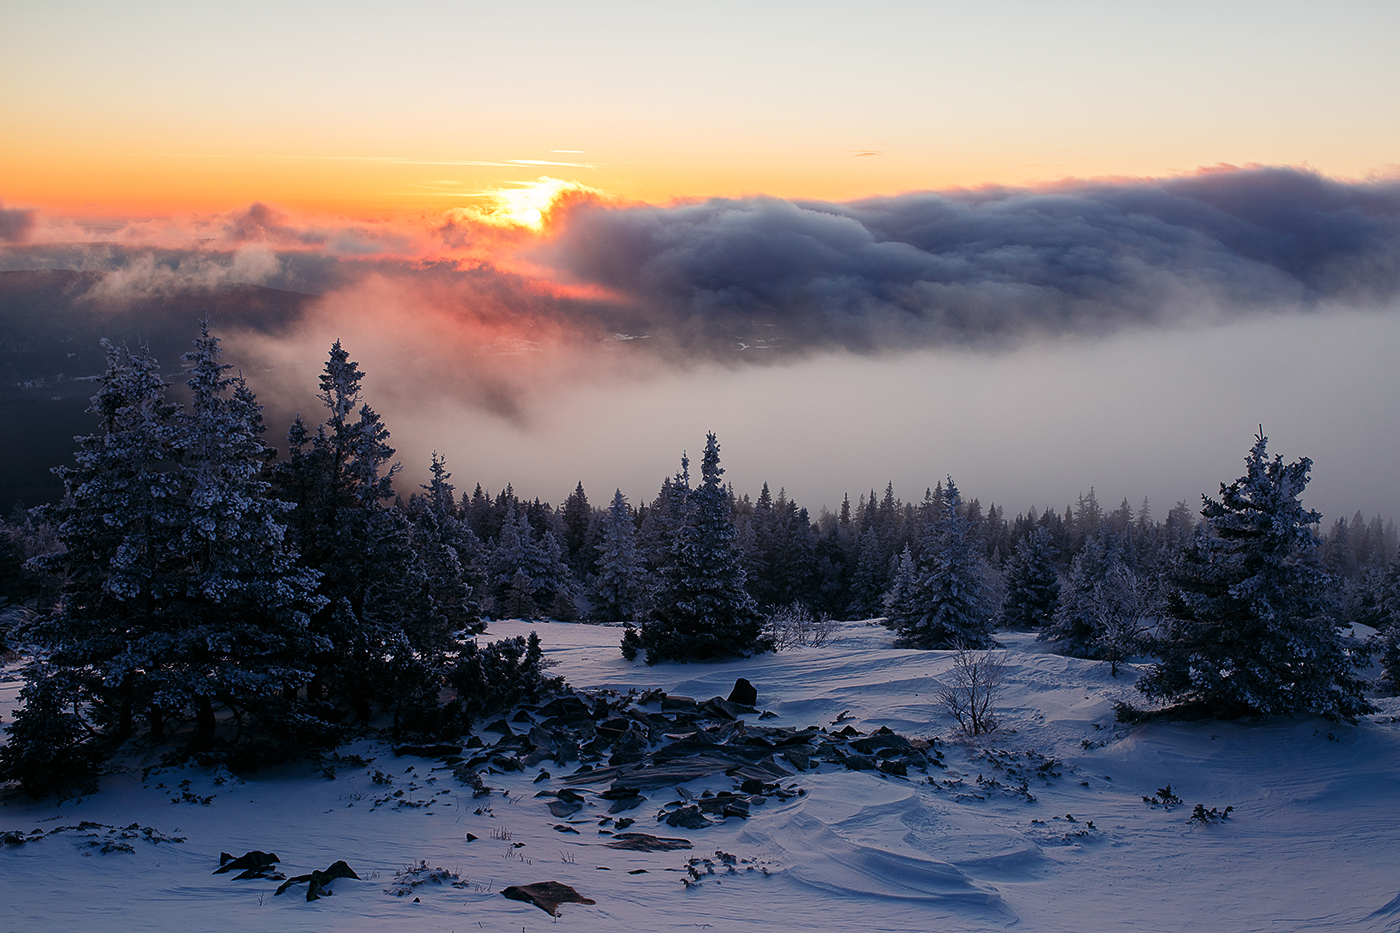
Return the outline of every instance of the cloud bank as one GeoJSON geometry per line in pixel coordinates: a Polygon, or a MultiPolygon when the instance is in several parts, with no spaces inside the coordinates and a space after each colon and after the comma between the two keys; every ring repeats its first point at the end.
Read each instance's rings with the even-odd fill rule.
{"type": "Polygon", "coordinates": [[[330,341],[339,336],[371,366],[387,367],[404,398],[450,398],[510,418],[522,418],[561,382],[638,376],[676,365],[773,363],[827,353],[879,354],[937,348],[1015,349],[1045,338],[1097,338],[1127,331],[1343,308],[1389,308],[1400,294],[1400,182],[1342,182],[1299,168],[1221,168],[1175,178],[1075,181],[1035,190],[994,188],[906,194],[841,203],[753,197],[654,205],[619,204],[582,190],[554,202],[541,234],[474,220],[469,211],[381,222],[297,218],[262,203],[224,215],[86,226],[33,211],[0,209],[0,269],[70,269],[97,275],[76,299],[94,308],[139,314],[142,302],[187,297],[196,316],[201,297],[239,284],[315,294],[298,318],[255,340],[266,366],[310,384],[330,341]]]}
{"type": "Polygon", "coordinates": [[[1038,191],[1000,189],[900,195],[842,204],[771,199],[715,200],[669,207],[614,208],[598,202],[577,205],[539,255],[561,273],[625,297],[612,311],[630,327],[667,337],[693,353],[722,354],[768,333],[760,346],[790,354],[834,349],[865,353],[917,347],[1004,345],[1047,334],[1095,336],[1134,327],[1168,325],[1203,316],[1226,317],[1269,309],[1313,309],[1328,303],[1387,304],[1400,292],[1400,184],[1338,182],[1299,169],[1214,170],[1176,179],[1074,183],[1038,191]]]}

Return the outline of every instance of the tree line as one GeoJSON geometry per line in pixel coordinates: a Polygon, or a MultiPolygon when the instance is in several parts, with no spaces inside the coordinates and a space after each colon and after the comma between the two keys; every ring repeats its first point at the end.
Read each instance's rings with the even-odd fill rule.
{"type": "Polygon", "coordinates": [[[337,743],[349,724],[387,717],[398,735],[439,735],[461,731],[492,705],[540,693],[550,685],[537,639],[477,644],[487,618],[553,619],[624,625],[623,654],[653,662],[736,656],[773,648],[778,627],[837,618],[882,618],[908,648],[992,648],[997,629],[1033,630],[1063,653],[1118,664],[1149,649],[1161,660],[1141,684],[1147,696],[1214,715],[1308,711],[1353,718],[1366,708],[1355,672],[1369,649],[1341,636],[1347,623],[1369,623],[1388,674],[1400,673],[1400,574],[1394,524],[1357,515],[1316,534],[1321,517],[1299,505],[1311,463],[1268,460],[1262,429],[1247,460],[1248,473],[1197,513],[1182,501],[1157,522],[1146,503],[1106,511],[1091,490],[1068,507],[1006,516],[1002,508],[966,498],[951,476],[908,503],[888,485],[816,516],[766,483],[754,500],[723,483],[717,437],[708,435],[697,483],[686,455],[652,500],[634,506],[618,489],[604,508],[591,505],[581,482],[558,508],[506,489],[458,494],[445,461],[433,453],[428,482],[403,499],[388,428],[362,397],[363,373],[337,340],[320,377],[321,420],[296,418],[283,457],[266,440],[261,406],[241,376],[232,376],[206,323],[183,360],[189,403],[178,405],[151,355],[104,343],[108,365],[92,404],[98,430],[79,440],[75,467],[60,469],[66,492],[59,504],[14,512],[0,535],[0,598],[29,610],[21,631],[0,632],[35,649],[0,771],[39,788],[55,775],[81,773],[140,730],[154,742],[180,736],[187,748],[257,761],[337,743]]]}

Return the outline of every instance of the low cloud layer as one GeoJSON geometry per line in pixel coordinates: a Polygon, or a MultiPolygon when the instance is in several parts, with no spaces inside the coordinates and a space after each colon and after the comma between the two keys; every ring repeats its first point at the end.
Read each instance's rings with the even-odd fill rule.
{"type": "Polygon", "coordinates": [[[34,226],[36,211],[29,209],[21,209],[5,208],[4,203],[0,201],[0,243],[17,243],[22,242],[27,238],[34,226]]]}
{"type": "Polygon", "coordinates": [[[559,381],[598,380],[690,364],[744,365],[831,353],[875,354],[937,348],[1013,349],[1046,338],[1089,338],[1187,323],[1220,323],[1262,314],[1391,307],[1400,293],[1400,182],[1343,182],[1295,168],[1223,168],[1175,178],[1069,182],[1040,190],[990,189],[899,195],[842,203],[754,198],[651,205],[618,204],[581,190],[554,204],[542,235],[475,220],[469,211],[382,222],[298,218],[261,203],[223,215],[88,226],[33,211],[0,209],[0,269],[67,269],[87,273],[77,304],[138,314],[143,302],[188,298],[195,315],[201,296],[241,284],[320,296],[256,345],[268,364],[309,384],[331,338],[356,335],[367,363],[390,367],[404,396],[447,397],[518,419],[559,381]]]}
{"type": "Polygon", "coordinates": [[[538,252],[546,262],[580,282],[603,287],[620,296],[614,323],[668,338],[694,352],[712,354],[755,345],[786,353],[841,349],[865,353],[913,347],[1002,345],[1044,335],[1100,335],[1128,328],[1271,310],[1311,309],[1323,304],[1388,304],[1400,291],[1400,184],[1344,183],[1296,169],[1217,170],[1169,180],[1072,183],[1041,191],[990,189],[945,194],[919,193],[840,204],[769,199],[715,200],[669,207],[614,208],[602,203],[581,203],[567,215],[561,232],[538,252]]]}

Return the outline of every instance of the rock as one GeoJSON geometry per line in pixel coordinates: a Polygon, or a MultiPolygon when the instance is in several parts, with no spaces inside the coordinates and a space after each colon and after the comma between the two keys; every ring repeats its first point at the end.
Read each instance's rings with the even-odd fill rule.
{"type": "Polygon", "coordinates": [[[566,818],[580,811],[583,807],[583,803],[575,801],[553,800],[548,805],[550,812],[557,818],[566,818]]]}
{"type": "Polygon", "coordinates": [[[713,822],[705,817],[697,805],[689,805],[666,814],[664,821],[670,826],[683,828],[696,829],[704,828],[714,824],[713,822]]]}
{"type": "Polygon", "coordinates": [[[740,704],[754,708],[757,704],[757,691],[753,684],[745,678],[738,678],[735,685],[728,698],[729,702],[740,704]]]}
{"type": "Polygon", "coordinates": [[[646,801],[646,797],[639,795],[626,796],[613,799],[608,810],[609,814],[615,814],[628,811],[636,808],[646,801]]]}
{"type": "Polygon", "coordinates": [[[533,904],[554,917],[559,917],[558,907],[565,903],[578,903],[592,906],[597,902],[583,896],[570,886],[559,882],[548,881],[524,885],[505,887],[501,893],[506,898],[533,904]]]}
{"type": "Polygon", "coordinates": [[[427,758],[439,758],[459,755],[464,748],[459,744],[441,743],[428,745],[405,745],[394,748],[395,756],[401,757],[406,755],[427,758]]]}
{"type": "Polygon", "coordinates": [[[783,753],[788,762],[801,771],[805,771],[809,769],[811,765],[810,753],[806,748],[790,746],[784,749],[783,753]]]}
{"type": "Polygon", "coordinates": [[[220,860],[220,866],[212,874],[221,874],[233,871],[243,871],[238,879],[259,877],[266,872],[270,872],[279,859],[276,854],[253,850],[236,858],[226,853],[221,853],[220,860]]]}
{"type": "MultiPolygon", "coordinates": [[[[648,852],[684,850],[694,848],[688,839],[659,837],[639,832],[637,833],[620,833],[604,845],[608,847],[621,850],[648,852]]],[[[621,829],[623,821],[619,821],[618,825],[621,829]]]]}
{"type": "Polygon", "coordinates": [[[359,880],[359,876],[352,870],[344,860],[338,860],[323,871],[314,871],[308,874],[293,877],[285,881],[275,892],[275,896],[281,894],[295,883],[308,882],[307,901],[313,901],[321,897],[333,894],[327,887],[331,882],[339,878],[351,878],[359,880]]]}

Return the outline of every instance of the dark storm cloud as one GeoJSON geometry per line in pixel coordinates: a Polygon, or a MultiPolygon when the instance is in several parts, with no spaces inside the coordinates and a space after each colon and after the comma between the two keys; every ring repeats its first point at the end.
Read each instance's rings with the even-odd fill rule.
{"type": "Polygon", "coordinates": [[[25,209],[5,208],[3,202],[0,202],[0,243],[19,243],[24,241],[34,228],[37,212],[31,209],[25,209]]]}
{"type": "Polygon", "coordinates": [[[1216,318],[1268,309],[1309,309],[1325,303],[1368,304],[1391,301],[1400,291],[1400,184],[1345,183],[1291,168],[1220,169],[1176,179],[1067,184],[1048,190],[989,189],[952,193],[916,193],[840,204],[763,198],[709,201],[666,207],[611,207],[597,202],[575,206],[542,256],[562,272],[620,295],[610,326],[672,338],[691,352],[723,352],[737,345],[798,352],[831,349],[871,352],[919,346],[1000,345],[1039,335],[1095,335],[1201,317],[1216,318]]]}

